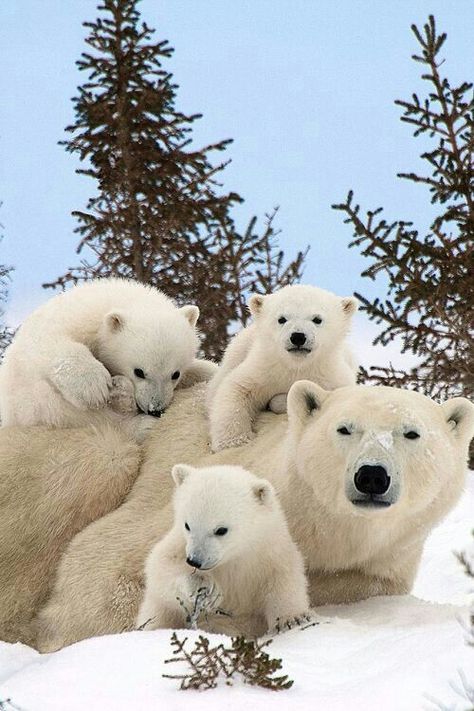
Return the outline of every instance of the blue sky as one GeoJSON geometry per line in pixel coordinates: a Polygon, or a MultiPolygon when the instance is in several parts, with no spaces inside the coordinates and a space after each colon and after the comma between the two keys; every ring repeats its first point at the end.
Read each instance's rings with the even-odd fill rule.
{"type": "MultiPolygon", "coordinates": [[[[366,262],[347,246],[351,232],[330,204],[341,201],[352,187],[363,207],[385,206],[388,217],[412,219],[422,228],[430,222],[430,206],[423,188],[396,179],[397,171],[418,169],[420,148],[407,125],[402,124],[393,100],[423,89],[418,66],[409,58],[416,47],[409,24],[423,22],[431,11],[448,37],[444,50],[446,72],[452,81],[474,78],[472,36],[474,5],[470,0],[398,0],[392,3],[372,0],[236,0],[142,0],[142,17],[176,48],[168,65],[180,87],[177,104],[181,110],[204,113],[194,133],[197,144],[232,137],[234,141],[227,153],[232,162],[223,175],[225,188],[239,192],[246,201],[236,212],[237,222],[243,225],[253,213],[262,215],[278,203],[282,245],[289,254],[311,243],[304,280],[345,295],[357,291],[384,296],[384,284],[372,285],[359,276],[366,262]]],[[[82,21],[96,18],[95,0],[17,0],[0,5],[1,112],[0,116],[0,216],[4,237],[0,250],[0,261],[15,265],[7,316],[15,324],[53,292],[41,290],[41,282],[51,280],[78,262],[71,210],[83,208],[95,185],[92,180],[75,174],[76,160],[56,144],[73,115],[70,99],[83,79],[74,64],[84,47],[82,21]]],[[[358,347],[362,352],[377,329],[358,317],[358,347]]]]}

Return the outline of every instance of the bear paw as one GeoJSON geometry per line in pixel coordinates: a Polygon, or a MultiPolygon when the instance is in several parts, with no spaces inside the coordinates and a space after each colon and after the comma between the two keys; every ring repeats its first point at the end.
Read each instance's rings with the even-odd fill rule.
{"type": "Polygon", "coordinates": [[[306,611],[302,613],[286,619],[278,618],[275,623],[270,629],[268,633],[269,636],[275,636],[284,632],[297,628],[304,629],[315,626],[324,622],[328,622],[327,618],[323,618],[310,611],[306,611]]]}
{"type": "Polygon", "coordinates": [[[133,383],[127,377],[118,375],[112,377],[112,385],[109,398],[109,405],[114,412],[121,414],[135,414],[137,410],[133,383]]]}
{"type": "Polygon", "coordinates": [[[252,432],[246,433],[240,435],[232,436],[215,440],[212,441],[211,448],[213,452],[217,452],[225,449],[243,446],[251,441],[256,435],[252,432]]]}
{"type": "Polygon", "coordinates": [[[185,613],[186,622],[192,629],[196,629],[199,621],[202,617],[206,618],[209,614],[218,610],[222,595],[220,589],[211,578],[194,573],[187,577],[185,587],[184,594],[185,600],[179,597],[178,600],[185,613]]]}
{"type": "Polygon", "coordinates": [[[281,393],[272,397],[268,404],[268,409],[275,414],[283,414],[287,412],[287,393],[281,393]]]}
{"type": "Polygon", "coordinates": [[[107,404],[112,386],[112,377],[105,367],[98,361],[91,358],[86,360],[80,357],[71,357],[58,361],[54,364],[51,379],[66,400],[79,409],[83,410],[104,408],[107,404]]]}

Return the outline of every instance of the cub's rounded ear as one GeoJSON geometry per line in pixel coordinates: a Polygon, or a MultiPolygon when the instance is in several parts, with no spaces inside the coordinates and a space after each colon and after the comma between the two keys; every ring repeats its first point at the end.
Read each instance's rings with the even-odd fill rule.
{"type": "Polygon", "coordinates": [[[341,303],[343,311],[346,316],[351,316],[355,314],[359,307],[359,300],[355,297],[345,297],[341,299],[341,303]]]}
{"type": "Polygon", "coordinates": [[[120,312],[109,312],[105,317],[105,323],[108,329],[112,332],[117,332],[121,331],[124,327],[125,323],[125,319],[124,315],[120,312]]]}
{"type": "Polygon", "coordinates": [[[260,313],[263,307],[265,296],[258,294],[253,294],[248,300],[247,305],[251,314],[255,316],[260,313]]]}
{"type": "Polygon", "coordinates": [[[263,480],[252,486],[252,491],[258,503],[262,505],[270,505],[275,495],[275,492],[271,484],[267,480],[263,480]]]}
{"type": "Polygon", "coordinates": [[[324,401],[330,393],[311,381],[301,380],[293,384],[289,391],[287,407],[290,426],[299,424],[302,425],[316,412],[320,410],[324,401]]]}
{"type": "Polygon", "coordinates": [[[200,313],[199,308],[194,305],[184,305],[180,310],[183,314],[191,326],[191,327],[195,327],[199,317],[200,313]]]}
{"type": "Polygon", "coordinates": [[[180,486],[185,480],[194,470],[194,468],[188,465],[184,464],[177,464],[172,467],[171,475],[176,485],[180,486]]]}
{"type": "Polygon", "coordinates": [[[457,397],[449,400],[441,405],[446,421],[456,437],[464,439],[469,443],[474,435],[474,404],[467,399],[462,397],[457,397]]]}

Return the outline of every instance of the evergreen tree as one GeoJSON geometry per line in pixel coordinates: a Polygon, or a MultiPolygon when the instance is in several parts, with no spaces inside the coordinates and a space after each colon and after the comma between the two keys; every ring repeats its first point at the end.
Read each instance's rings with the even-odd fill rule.
{"type": "Polygon", "coordinates": [[[362,374],[364,380],[377,383],[413,387],[431,396],[443,398],[456,395],[472,396],[474,392],[474,160],[474,101],[471,83],[464,82],[453,87],[440,71],[442,62],[439,55],[447,36],[436,31],[435,19],[431,16],[421,32],[414,24],[412,28],[421,50],[412,58],[423,66],[423,78],[429,85],[427,97],[421,100],[415,93],[410,100],[394,102],[403,109],[401,120],[415,127],[414,136],[426,136],[433,146],[421,155],[427,165],[427,174],[422,176],[412,173],[401,173],[399,177],[427,186],[437,212],[427,235],[422,235],[405,219],[388,222],[381,216],[382,208],[369,211],[364,219],[351,191],[345,203],[332,206],[348,215],[344,221],[352,225],[354,236],[350,246],[359,248],[372,262],[362,275],[375,280],[380,273],[388,277],[388,298],[371,300],[357,294],[370,318],[384,327],[373,343],[385,345],[397,337],[401,337],[403,352],[410,351],[419,356],[420,364],[407,372],[391,368],[374,367],[362,374]]]}
{"type": "Polygon", "coordinates": [[[285,264],[285,255],[278,243],[279,230],[275,228],[274,223],[278,208],[266,217],[262,233],[257,232],[257,216],[252,217],[243,233],[237,231],[232,221],[222,224],[214,236],[219,277],[214,288],[224,295],[220,309],[213,315],[214,322],[204,341],[204,350],[217,359],[221,357],[232,332],[248,323],[250,316],[246,303],[251,293],[268,293],[301,280],[305,259],[309,249],[299,251],[293,259],[285,264]]]}
{"type": "MultiPolygon", "coordinates": [[[[174,52],[167,41],[152,42],[153,30],[140,20],[137,0],[104,0],[98,8],[103,14],[93,22],[83,23],[90,30],[86,42],[92,51],[83,53],[77,67],[89,77],[74,100],[75,122],[65,130],[72,136],[63,143],[67,151],[77,154],[88,166],[77,171],[98,181],[98,193],[89,200],[86,211],[74,211],[79,223],[76,231],[81,237],[77,253],[87,246],[94,259],[84,258],[81,264],[45,287],[61,287],[94,277],[117,276],[131,277],[156,286],[178,301],[199,303],[201,311],[200,328],[207,334],[201,348],[207,356],[219,358],[225,347],[234,321],[245,320],[246,315],[236,291],[240,278],[249,283],[249,287],[279,286],[273,270],[263,282],[257,275],[251,284],[246,276],[251,268],[247,261],[256,258],[255,268],[260,270],[262,250],[270,249],[267,234],[258,245],[253,234],[254,218],[246,232],[250,243],[241,245],[243,274],[237,276],[232,241],[241,242],[229,213],[231,206],[242,199],[236,194],[221,192],[217,177],[227,163],[214,164],[211,157],[227,148],[231,140],[225,140],[197,149],[191,143],[192,127],[201,114],[183,114],[175,108],[177,86],[163,64],[174,52]]],[[[298,255],[294,263],[282,276],[283,282],[301,271],[302,258],[298,255]]],[[[276,246],[271,245],[272,256],[265,256],[274,271],[276,246]]]]}

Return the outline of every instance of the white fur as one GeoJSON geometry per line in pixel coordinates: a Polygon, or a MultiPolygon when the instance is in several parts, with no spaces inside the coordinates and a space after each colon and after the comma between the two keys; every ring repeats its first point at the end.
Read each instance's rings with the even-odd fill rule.
{"type": "Polygon", "coordinates": [[[277,413],[286,411],[286,396],[292,384],[301,379],[311,380],[328,390],[355,384],[357,369],[345,341],[350,325],[351,318],[357,309],[357,300],[352,297],[341,298],[327,291],[311,286],[298,285],[286,287],[268,296],[251,296],[249,306],[255,322],[235,336],[225,352],[222,364],[209,385],[209,403],[212,445],[214,451],[243,444],[252,438],[252,427],[257,413],[268,406],[277,413]],[[305,334],[304,350],[295,351],[291,339],[293,333],[305,334]],[[314,322],[315,317],[322,321],[318,324],[314,322]],[[286,319],[285,324],[278,321],[282,318],[286,319]]]}
{"type": "Polygon", "coordinates": [[[136,403],[142,412],[153,414],[166,408],[171,400],[176,386],[193,364],[198,343],[195,325],[200,311],[194,306],[176,307],[170,299],[154,288],[133,281],[111,278],[93,281],[57,295],[30,315],[19,329],[6,353],[0,372],[0,409],[3,425],[31,425],[44,424],[58,426],[81,424],[89,411],[106,407],[111,395],[113,376],[123,376],[132,383],[136,403]],[[140,379],[133,373],[136,368],[144,370],[146,378],[140,379]],[[180,378],[173,380],[171,374],[180,371],[180,378]]]}
{"type": "MultiPolygon", "coordinates": [[[[237,466],[219,466],[197,469],[181,464],[175,466],[172,473],[177,486],[174,497],[174,521],[170,532],[154,546],[146,563],[146,591],[137,619],[137,626],[146,625],[147,629],[186,626],[186,615],[179,599],[188,610],[192,609],[193,598],[200,587],[205,589],[211,602],[209,613],[215,612],[216,606],[231,614],[232,625],[253,635],[308,616],[309,604],[302,557],[290,536],[281,507],[270,483],[237,466]],[[218,530],[228,530],[224,535],[215,535],[218,530]],[[193,567],[193,563],[200,566],[199,570],[193,567]]],[[[208,617],[207,623],[213,630],[213,623],[208,617]]]]}

